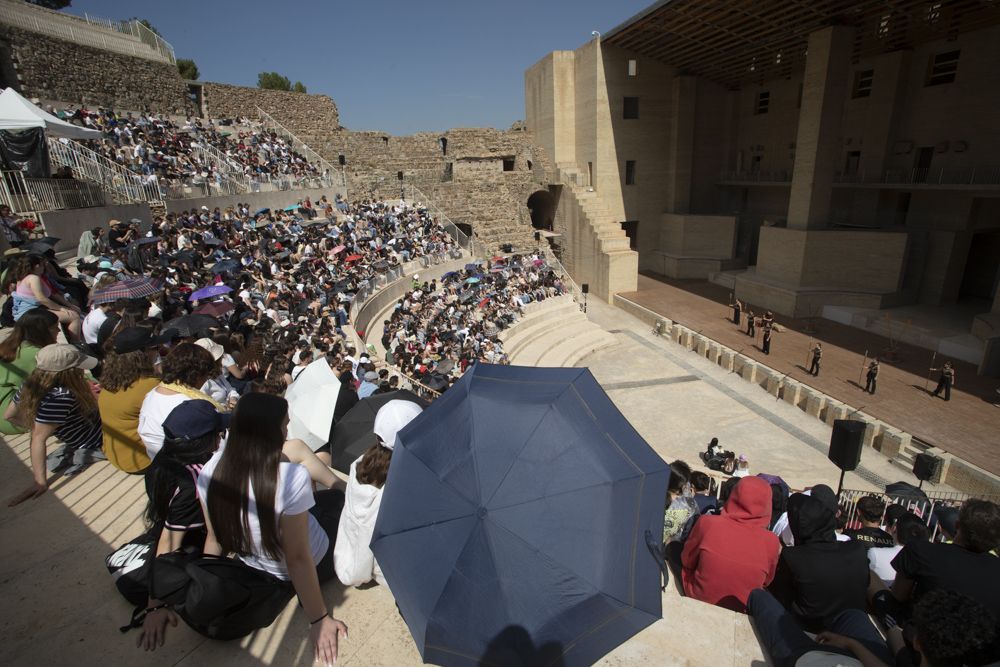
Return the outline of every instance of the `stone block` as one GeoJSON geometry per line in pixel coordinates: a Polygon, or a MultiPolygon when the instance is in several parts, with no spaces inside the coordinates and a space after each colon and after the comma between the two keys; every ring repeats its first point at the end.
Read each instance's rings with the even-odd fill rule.
{"type": "Polygon", "coordinates": [[[735,353],[727,348],[723,348],[719,356],[718,361],[719,365],[724,369],[728,371],[733,371],[734,367],[735,353]]]}
{"type": "Polygon", "coordinates": [[[828,399],[827,406],[823,414],[823,421],[832,426],[835,420],[844,419],[850,412],[849,407],[842,403],[836,401],[832,399],[828,399]]]}
{"type": "Polygon", "coordinates": [[[694,347],[699,355],[704,357],[707,356],[708,349],[710,342],[707,338],[699,334],[693,334],[694,347]]]}
{"type": "Polygon", "coordinates": [[[799,383],[793,380],[786,378],[784,381],[781,392],[781,398],[790,405],[798,407],[802,398],[802,394],[803,386],[799,383]]]}
{"type": "Polygon", "coordinates": [[[761,383],[768,393],[778,398],[782,383],[782,375],[772,370],[768,369],[763,371],[765,378],[764,382],[761,383]]]}
{"type": "Polygon", "coordinates": [[[685,327],[675,324],[671,330],[671,337],[674,342],[678,344],[683,344],[683,338],[686,331],[688,331],[685,327]]]}
{"type": "Polygon", "coordinates": [[[893,428],[887,427],[881,431],[875,440],[875,448],[885,456],[890,459],[896,458],[903,449],[908,446],[912,437],[908,434],[893,428]]]}
{"type": "Polygon", "coordinates": [[[757,382],[758,373],[760,369],[757,363],[737,354],[737,358],[742,360],[740,367],[740,373],[742,378],[746,381],[753,383],[757,382]]]}
{"type": "Polygon", "coordinates": [[[828,397],[824,394],[810,388],[804,388],[805,395],[805,401],[801,404],[805,413],[819,420],[827,403],[828,397]]]}
{"type": "Polygon", "coordinates": [[[722,352],[722,346],[714,341],[709,341],[706,354],[707,358],[713,363],[718,364],[721,352],[722,352]]]}

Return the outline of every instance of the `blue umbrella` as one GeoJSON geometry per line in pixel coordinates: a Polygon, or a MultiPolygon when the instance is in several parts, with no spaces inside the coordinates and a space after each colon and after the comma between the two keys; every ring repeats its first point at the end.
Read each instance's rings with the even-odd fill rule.
{"type": "Polygon", "coordinates": [[[220,284],[205,287],[193,292],[189,297],[189,301],[199,300],[222,295],[232,291],[232,288],[226,285],[220,284]]]}
{"type": "Polygon", "coordinates": [[[293,211],[297,211],[300,207],[297,203],[296,205],[292,205],[284,208],[283,211],[288,212],[293,211]]]}
{"type": "Polygon", "coordinates": [[[477,277],[471,277],[465,280],[465,282],[469,284],[477,283],[481,280],[477,277]]]}
{"type": "Polygon", "coordinates": [[[270,213],[271,208],[263,207],[265,208],[261,208],[254,212],[253,217],[255,217],[264,214],[270,213]]]}
{"type": "Polygon", "coordinates": [[[468,271],[474,271],[478,269],[478,263],[469,263],[465,265],[465,270],[468,271]]]}
{"type": "Polygon", "coordinates": [[[519,656],[522,664],[534,664],[538,658],[525,647],[547,647],[565,666],[589,665],[661,616],[660,566],[647,545],[660,536],[669,468],[619,412],[586,368],[536,368],[477,364],[398,434],[371,546],[424,661],[442,665],[475,665],[483,655],[519,656]]]}

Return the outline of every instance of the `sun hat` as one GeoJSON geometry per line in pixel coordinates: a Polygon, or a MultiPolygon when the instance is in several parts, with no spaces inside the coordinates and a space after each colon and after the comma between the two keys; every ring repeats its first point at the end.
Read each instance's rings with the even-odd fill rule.
{"type": "Polygon", "coordinates": [[[382,446],[390,450],[394,449],[397,433],[421,413],[422,409],[419,405],[411,401],[397,399],[388,402],[379,409],[374,422],[373,431],[379,439],[382,446]]]}
{"type": "Polygon", "coordinates": [[[210,353],[215,361],[221,359],[225,352],[224,348],[221,345],[206,337],[196,340],[194,344],[203,348],[210,352],[210,353]]]}
{"type": "Polygon", "coordinates": [[[69,344],[52,344],[42,348],[36,355],[36,367],[42,371],[59,372],[74,368],[89,370],[94,368],[99,364],[98,359],[87,355],[78,348],[69,344]]]}

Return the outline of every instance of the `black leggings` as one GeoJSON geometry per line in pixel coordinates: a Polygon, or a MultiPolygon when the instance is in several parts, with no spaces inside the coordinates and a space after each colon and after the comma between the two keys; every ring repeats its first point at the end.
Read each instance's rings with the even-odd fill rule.
{"type": "Polygon", "coordinates": [[[333,578],[335,574],[333,559],[333,552],[335,546],[340,517],[345,501],[345,494],[339,490],[323,490],[314,493],[315,505],[309,510],[329,538],[329,548],[317,565],[317,573],[320,584],[333,578]]]}

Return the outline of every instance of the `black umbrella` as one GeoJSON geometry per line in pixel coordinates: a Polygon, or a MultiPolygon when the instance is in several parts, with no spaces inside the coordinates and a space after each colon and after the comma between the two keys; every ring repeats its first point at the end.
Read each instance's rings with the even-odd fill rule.
{"type": "Polygon", "coordinates": [[[373,431],[376,414],[381,407],[392,400],[404,400],[411,401],[426,409],[429,403],[406,389],[392,392],[377,394],[361,400],[337,421],[333,431],[331,448],[332,466],[345,474],[349,473],[351,464],[377,441],[373,431]]]}
{"type": "Polygon", "coordinates": [[[217,275],[234,271],[240,268],[241,264],[238,260],[232,259],[223,259],[223,260],[216,262],[211,269],[212,273],[217,275]]]}
{"type": "Polygon", "coordinates": [[[173,330],[178,337],[191,337],[200,335],[210,329],[218,329],[223,327],[215,317],[202,314],[191,314],[179,317],[169,321],[163,325],[163,331],[173,330]]]}
{"type": "Polygon", "coordinates": [[[444,376],[438,373],[432,373],[420,382],[434,391],[442,391],[448,387],[448,381],[444,376]]]}
{"type": "Polygon", "coordinates": [[[186,264],[190,265],[194,263],[194,258],[195,256],[193,252],[188,250],[184,250],[176,253],[173,256],[174,261],[181,264],[186,264]]]}
{"type": "Polygon", "coordinates": [[[204,239],[203,243],[208,246],[219,246],[223,244],[222,240],[215,238],[204,239]]]}

